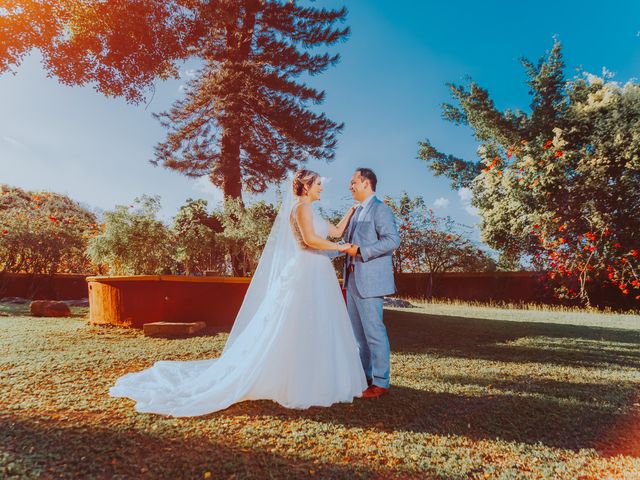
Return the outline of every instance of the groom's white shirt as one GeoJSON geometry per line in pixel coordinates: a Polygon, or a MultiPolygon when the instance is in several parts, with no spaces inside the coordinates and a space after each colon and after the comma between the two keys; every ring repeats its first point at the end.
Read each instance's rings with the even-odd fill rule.
{"type": "Polygon", "coordinates": [[[361,221],[365,210],[367,206],[372,200],[375,196],[375,194],[371,194],[367,199],[360,203],[361,209],[358,216],[357,221],[361,221]]]}

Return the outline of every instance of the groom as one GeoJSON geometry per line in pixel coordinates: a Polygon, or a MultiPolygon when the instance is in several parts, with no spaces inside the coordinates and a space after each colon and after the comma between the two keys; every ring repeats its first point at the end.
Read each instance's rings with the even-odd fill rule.
{"type": "Polygon", "coordinates": [[[349,187],[354,199],[360,203],[352,216],[346,229],[345,240],[353,245],[347,252],[344,275],[348,311],[359,348],[360,356],[369,386],[363,393],[364,398],[374,398],[386,393],[390,385],[390,348],[387,334],[383,319],[383,296],[395,293],[395,287],[392,264],[392,253],[401,244],[393,213],[389,207],[375,196],[377,177],[370,168],[358,168],[353,175],[349,187]]]}

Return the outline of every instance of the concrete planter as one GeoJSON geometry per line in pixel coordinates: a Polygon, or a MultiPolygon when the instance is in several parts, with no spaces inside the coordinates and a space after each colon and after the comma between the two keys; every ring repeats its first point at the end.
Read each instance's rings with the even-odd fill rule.
{"type": "Polygon", "coordinates": [[[241,305],[250,282],[250,278],[221,277],[153,276],[95,276],[87,278],[89,291],[90,321],[96,324],[108,324],[141,328],[145,323],[158,322],[205,322],[207,327],[229,331],[241,305]]]}

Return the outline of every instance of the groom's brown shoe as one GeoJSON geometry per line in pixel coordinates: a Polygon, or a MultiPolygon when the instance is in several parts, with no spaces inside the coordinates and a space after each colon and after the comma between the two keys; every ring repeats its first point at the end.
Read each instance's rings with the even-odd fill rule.
{"type": "Polygon", "coordinates": [[[377,398],[389,392],[389,388],[386,388],[380,387],[376,385],[372,385],[366,389],[362,394],[363,399],[364,398],[377,398]]]}

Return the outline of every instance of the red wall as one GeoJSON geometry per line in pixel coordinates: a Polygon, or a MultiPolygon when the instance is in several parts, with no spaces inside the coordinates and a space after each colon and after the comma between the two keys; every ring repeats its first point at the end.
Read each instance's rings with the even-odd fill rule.
{"type": "Polygon", "coordinates": [[[5,297],[18,297],[38,299],[63,300],[79,299],[88,297],[88,289],[86,279],[87,275],[79,274],[56,274],[52,276],[46,275],[34,275],[6,273],[0,275],[0,298],[5,297]]]}
{"type": "MultiPolygon", "coordinates": [[[[530,272],[484,272],[478,273],[453,272],[434,275],[432,297],[478,301],[537,302],[541,301],[544,296],[544,285],[545,277],[544,273],[530,272]]],[[[395,275],[396,286],[399,295],[403,296],[423,298],[427,296],[429,280],[429,274],[421,273],[404,273],[395,275]]]]}

